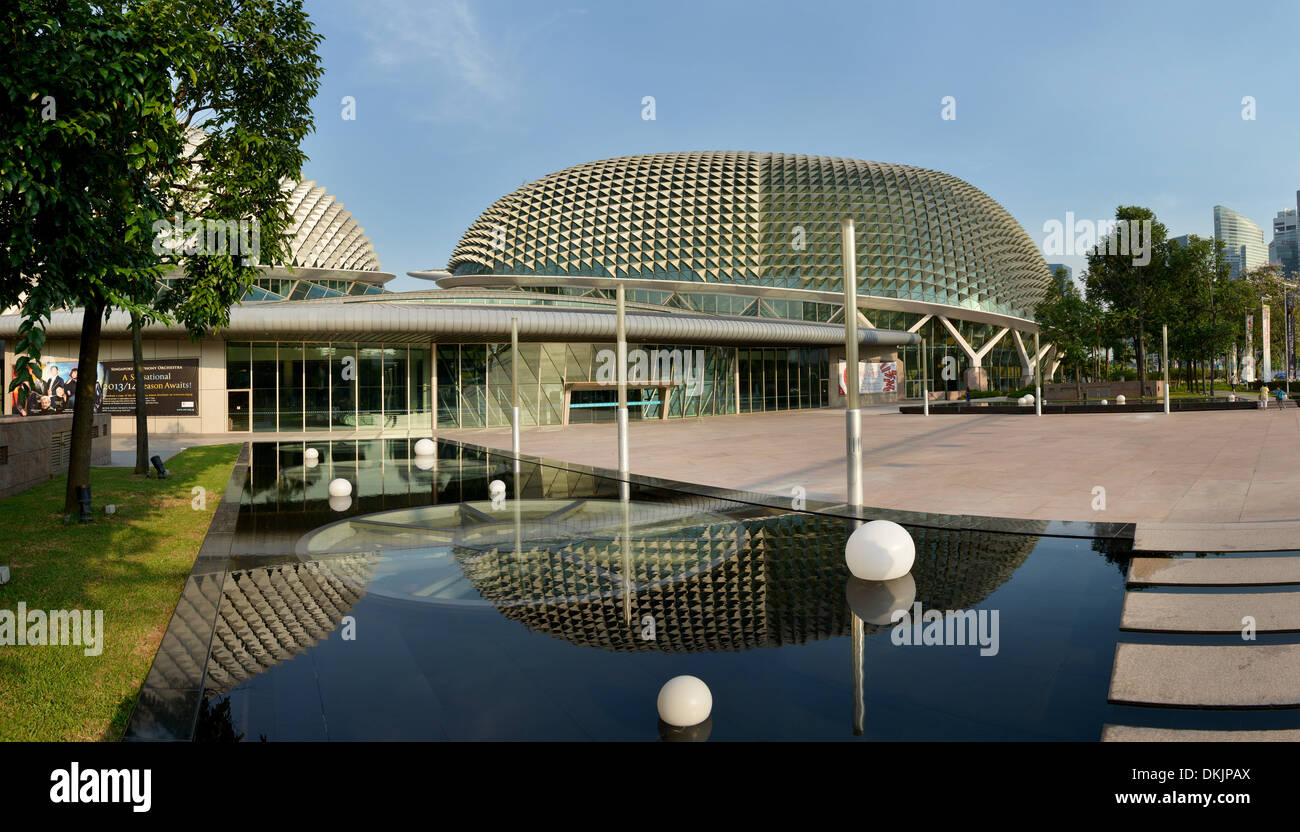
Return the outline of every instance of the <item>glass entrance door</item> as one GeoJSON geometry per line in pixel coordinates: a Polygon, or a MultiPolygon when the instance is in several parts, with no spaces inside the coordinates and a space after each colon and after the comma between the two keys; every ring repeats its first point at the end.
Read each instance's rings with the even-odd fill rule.
{"type": "Polygon", "coordinates": [[[238,431],[247,432],[251,430],[250,407],[250,390],[228,390],[228,431],[238,431]]]}

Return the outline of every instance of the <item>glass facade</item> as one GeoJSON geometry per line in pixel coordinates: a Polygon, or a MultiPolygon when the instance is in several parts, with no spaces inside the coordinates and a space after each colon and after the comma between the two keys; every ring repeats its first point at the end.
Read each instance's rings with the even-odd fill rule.
{"type": "MultiPolygon", "coordinates": [[[[925,339],[929,356],[928,376],[931,391],[957,391],[966,389],[965,371],[970,365],[969,358],[945,325],[936,318],[930,318],[915,331],[925,339]],[[945,379],[944,371],[947,367],[955,370],[945,379]]],[[[1013,335],[1009,332],[982,358],[981,365],[986,374],[989,390],[1009,391],[1022,387],[1023,370],[1013,335]]],[[[904,368],[904,390],[906,398],[919,398],[922,381],[919,346],[904,346],[897,348],[904,368]]],[[[957,319],[950,319],[972,349],[978,351],[1001,330],[1000,326],[957,319]]],[[[882,328],[908,329],[923,317],[919,314],[876,310],[871,321],[882,328]]],[[[1027,349],[1032,350],[1032,343],[1026,343],[1027,349]]]]}
{"type": "Polygon", "coordinates": [[[276,432],[349,431],[360,429],[397,428],[431,429],[432,425],[432,362],[430,348],[398,344],[336,342],[227,342],[228,429],[232,431],[276,432]]]}
{"type": "MultiPolygon", "coordinates": [[[[514,357],[508,343],[436,344],[432,349],[402,344],[359,342],[228,342],[227,349],[228,430],[262,432],[318,432],[362,430],[503,427],[510,425],[512,363],[518,359],[521,417],[524,426],[555,425],[570,423],[613,421],[616,413],[616,344],[523,343],[514,357]]],[[[629,408],[634,419],[672,418],[825,407],[828,403],[828,350],[824,348],[738,349],[727,347],[629,344],[629,408]]]]}
{"type": "Polygon", "coordinates": [[[827,348],[806,349],[739,349],[738,354],[739,386],[739,412],[744,413],[822,407],[828,403],[829,358],[827,348]]]}
{"type": "MultiPolygon", "coordinates": [[[[524,343],[518,347],[521,425],[563,425],[567,394],[571,423],[613,420],[617,401],[606,394],[613,390],[615,344],[524,343]]],[[[736,413],[735,378],[735,352],[733,348],[628,344],[629,410],[639,410],[635,418],[660,418],[666,405],[668,418],[736,413]]],[[[509,343],[437,345],[437,394],[439,427],[501,427],[510,425],[511,359],[509,343]]]]}

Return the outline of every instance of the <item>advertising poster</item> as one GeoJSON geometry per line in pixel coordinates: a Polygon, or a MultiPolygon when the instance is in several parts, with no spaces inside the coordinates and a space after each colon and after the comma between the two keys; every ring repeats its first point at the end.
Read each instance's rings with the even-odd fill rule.
{"type": "MultiPolygon", "coordinates": [[[[198,416],[198,358],[145,360],[143,366],[147,416],[198,416]]],[[[135,397],[136,383],[134,367],[131,361],[104,362],[105,378],[102,411],[115,415],[135,415],[135,397]]]]}
{"type": "MultiPolygon", "coordinates": [[[[23,396],[18,391],[12,391],[11,396],[12,413],[23,416],[71,414],[75,405],[77,377],[77,361],[72,361],[45,362],[36,369],[40,380],[23,396]]],[[[105,365],[101,362],[98,366],[94,412],[101,412],[101,400],[105,365]]]]}
{"type": "MultiPolygon", "coordinates": [[[[871,362],[859,361],[859,392],[864,393],[888,393],[897,392],[897,375],[896,362],[871,362]]],[[[847,394],[847,385],[846,362],[840,360],[838,369],[839,377],[839,391],[842,396],[847,394]]]]}

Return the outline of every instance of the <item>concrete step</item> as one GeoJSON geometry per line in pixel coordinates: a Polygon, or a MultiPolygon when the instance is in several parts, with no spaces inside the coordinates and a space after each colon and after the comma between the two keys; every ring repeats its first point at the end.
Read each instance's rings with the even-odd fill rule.
{"type": "Polygon", "coordinates": [[[1132,585],[1174,585],[1225,586],[1278,585],[1300,584],[1300,556],[1233,558],[1227,557],[1187,558],[1135,558],[1131,561],[1128,582],[1132,585]]]}
{"type": "Polygon", "coordinates": [[[1185,646],[1122,643],[1117,646],[1108,699],[1113,703],[1215,708],[1300,707],[1300,645],[1185,646]]]}
{"type": "Polygon", "coordinates": [[[1119,629],[1134,631],[1193,633],[1240,633],[1244,626],[1243,617],[1253,617],[1255,632],[1300,632],[1300,592],[1232,594],[1194,594],[1130,591],[1126,595],[1119,629]]]}
{"type": "Polygon", "coordinates": [[[1139,522],[1135,528],[1134,547],[1135,551],[1173,552],[1254,552],[1300,550],[1300,520],[1260,521],[1217,523],[1165,522],[1139,522]]]}
{"type": "Polygon", "coordinates": [[[1292,729],[1264,730],[1200,730],[1155,728],[1106,724],[1103,728],[1101,740],[1105,742],[1300,742],[1300,730],[1292,729]]]}

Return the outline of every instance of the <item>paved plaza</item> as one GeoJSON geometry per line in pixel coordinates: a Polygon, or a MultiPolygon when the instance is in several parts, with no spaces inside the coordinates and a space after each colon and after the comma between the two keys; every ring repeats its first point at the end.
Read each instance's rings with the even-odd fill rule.
{"type": "MultiPolygon", "coordinates": [[[[904,415],[894,406],[863,409],[864,501],[871,506],[904,510],[1058,520],[1197,524],[1300,519],[1300,409],[1173,413],[1033,415],[904,415]]],[[[804,488],[809,499],[845,500],[844,411],[830,409],[631,423],[630,463],[633,473],[789,496],[796,485],[804,488]]],[[[607,468],[616,468],[616,429],[613,423],[522,430],[522,449],[527,454],[607,468]]],[[[443,436],[497,448],[510,448],[509,429],[438,431],[443,436]]]]}

